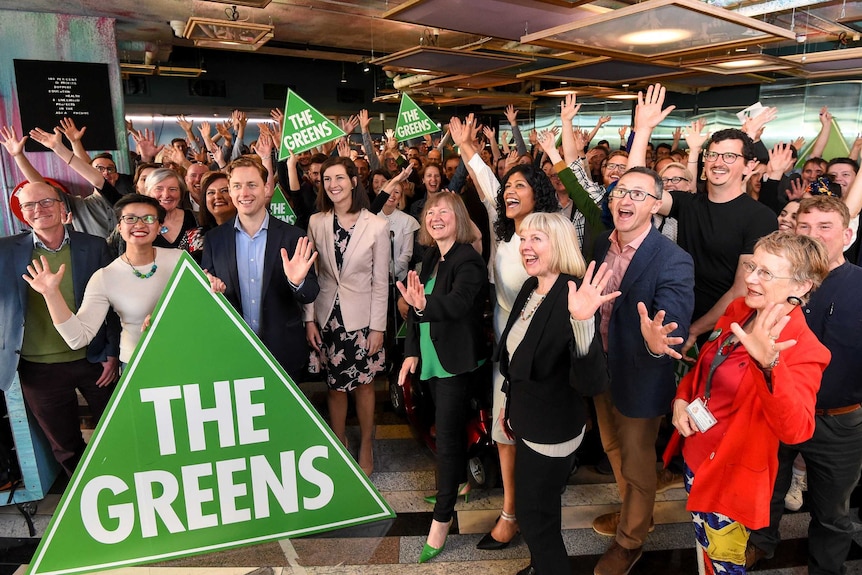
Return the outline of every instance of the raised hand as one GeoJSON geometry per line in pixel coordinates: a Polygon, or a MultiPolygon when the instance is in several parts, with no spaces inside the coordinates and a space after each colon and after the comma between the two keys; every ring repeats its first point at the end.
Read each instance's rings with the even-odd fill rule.
{"type": "Polygon", "coordinates": [[[202,121],[199,126],[198,130],[202,137],[205,143],[211,139],[211,128],[210,123],[206,121],[202,121]]]}
{"type": "Polygon", "coordinates": [[[646,93],[638,91],[638,101],[635,112],[634,129],[637,133],[643,130],[651,130],[658,126],[675,108],[674,104],[662,110],[666,94],[666,88],[658,83],[648,86],[646,93]]]}
{"type": "MultiPolygon", "coordinates": [[[[255,146],[255,153],[262,158],[270,158],[274,145],[273,139],[270,133],[263,128],[255,146]]],[[[261,124],[261,128],[265,125],[261,124]]]]}
{"type": "Polygon", "coordinates": [[[610,121],[613,118],[610,116],[601,116],[598,121],[598,127],[602,126],[610,121]]]}
{"type": "Polygon", "coordinates": [[[399,291],[404,299],[416,312],[421,314],[424,310],[427,304],[424,285],[420,281],[417,273],[411,270],[406,277],[407,285],[399,281],[395,283],[399,291]]]}
{"type": "Polygon", "coordinates": [[[349,158],[351,149],[350,144],[347,138],[343,137],[338,139],[337,144],[338,155],[341,157],[349,158]]]}
{"type": "Polygon", "coordinates": [[[353,115],[346,119],[347,120],[342,120],[342,126],[345,134],[350,134],[360,125],[360,121],[358,115],[353,115]]]}
{"type": "Polygon", "coordinates": [[[746,118],[742,125],[742,130],[751,137],[754,141],[758,141],[763,128],[765,124],[777,118],[778,110],[776,107],[765,107],[757,116],[746,118]]]}
{"type": "Polygon", "coordinates": [[[279,134],[283,129],[283,125],[284,115],[282,110],[278,109],[271,109],[270,113],[271,118],[278,124],[279,130],[279,134]]]}
{"type": "Polygon", "coordinates": [[[511,104],[506,107],[505,112],[505,116],[508,122],[512,126],[516,126],[518,110],[511,104]]]}
{"type": "Polygon", "coordinates": [[[3,126],[0,130],[0,136],[4,139],[0,142],[7,151],[12,157],[22,154],[24,151],[25,144],[28,138],[26,135],[19,139],[17,139],[13,126],[3,126]]]}
{"type": "Polygon", "coordinates": [[[314,246],[307,236],[301,236],[298,241],[292,257],[289,257],[286,249],[282,248],[281,253],[284,274],[292,285],[299,286],[304,281],[307,275],[317,258],[318,252],[314,250],[314,246]]]}
{"type": "Polygon", "coordinates": [[[618,132],[621,140],[626,140],[626,134],[629,128],[628,126],[623,126],[618,129],[618,132]]]}
{"type": "Polygon", "coordinates": [[[695,149],[700,150],[709,137],[710,133],[702,133],[706,125],[706,121],[704,118],[700,118],[693,121],[686,129],[683,134],[683,136],[689,149],[695,149]]]}
{"type": "Polygon", "coordinates": [[[449,132],[453,142],[457,146],[461,146],[463,142],[467,139],[466,132],[466,128],[465,124],[461,122],[460,118],[454,116],[450,119],[449,128],[449,132]]]}
{"type": "Polygon", "coordinates": [[[819,120],[822,125],[826,126],[830,126],[833,118],[832,114],[828,111],[828,106],[823,106],[820,111],[819,116],[819,120]]]}
{"type": "Polygon", "coordinates": [[[638,302],[637,307],[640,318],[640,329],[645,342],[649,350],[655,355],[667,355],[676,359],[681,359],[682,355],[670,346],[682,344],[684,340],[682,337],[669,337],[669,334],[673,332],[679,325],[675,322],[671,322],[663,325],[666,312],[660,309],[652,320],[649,317],[647,308],[643,302],[638,302]]]}
{"type": "Polygon", "coordinates": [[[513,149],[506,155],[505,166],[506,174],[512,168],[517,165],[520,159],[519,153],[517,149],[513,149]]]}
{"type": "Polygon", "coordinates": [[[80,141],[82,138],[86,130],[86,126],[78,129],[73,119],[69,118],[62,118],[60,122],[59,128],[62,134],[66,136],[70,143],[80,141]]]}
{"type": "Polygon", "coordinates": [[[496,133],[494,129],[488,126],[483,126],[482,131],[489,143],[492,142],[496,142],[496,133]]]}
{"type": "Polygon", "coordinates": [[[789,314],[793,306],[784,303],[778,304],[770,303],[757,314],[749,334],[736,321],[730,325],[731,329],[751,357],[761,368],[771,365],[778,357],[781,352],[797,344],[796,340],[790,339],[779,342],[781,332],[790,320],[789,314]]]}
{"type": "Polygon", "coordinates": [[[555,146],[556,140],[554,133],[550,130],[544,130],[538,134],[538,140],[539,144],[545,153],[550,156],[552,152],[557,152],[556,145],[555,146]]]}
{"type": "Polygon", "coordinates": [[[789,200],[801,200],[808,191],[808,187],[803,183],[801,179],[796,178],[792,178],[790,181],[790,190],[786,192],[789,200]]]}
{"type": "Polygon", "coordinates": [[[144,129],[143,133],[139,131],[132,131],[131,134],[134,140],[138,152],[142,158],[148,161],[152,161],[158,153],[164,149],[165,145],[156,146],[155,141],[155,133],[149,129],[144,129]]]}
{"type": "Polygon", "coordinates": [[[53,133],[49,133],[37,127],[30,131],[30,137],[52,151],[61,146],[62,146],[62,136],[59,127],[55,127],[53,133]]]}
{"type": "Polygon", "coordinates": [[[604,263],[599,267],[594,278],[595,261],[591,261],[588,266],[579,289],[573,280],[568,282],[568,309],[572,318],[576,320],[585,320],[593,317],[602,304],[612,300],[622,294],[619,290],[609,294],[601,295],[614,272],[604,263]]]}
{"type": "Polygon", "coordinates": [[[566,121],[570,125],[582,106],[576,102],[576,94],[568,94],[561,103],[561,119],[565,125],[566,121]]]}
{"type": "Polygon", "coordinates": [[[184,115],[178,115],[177,118],[177,122],[178,124],[184,132],[191,132],[193,128],[193,121],[187,120],[184,115]]]}
{"type": "Polygon", "coordinates": [[[370,125],[371,120],[367,109],[363,109],[359,111],[357,118],[358,118],[361,133],[368,133],[370,125]]]}
{"type": "Polygon", "coordinates": [[[52,272],[49,264],[45,256],[41,256],[38,260],[33,259],[31,265],[27,265],[27,273],[22,275],[23,279],[37,292],[44,295],[59,291],[61,282],[65,272],[65,264],[61,264],[56,272],[52,272]]]}
{"type": "Polygon", "coordinates": [[[769,152],[769,160],[766,168],[768,177],[775,180],[779,180],[786,171],[788,164],[792,162],[792,151],[789,145],[785,143],[776,143],[769,152]]]}

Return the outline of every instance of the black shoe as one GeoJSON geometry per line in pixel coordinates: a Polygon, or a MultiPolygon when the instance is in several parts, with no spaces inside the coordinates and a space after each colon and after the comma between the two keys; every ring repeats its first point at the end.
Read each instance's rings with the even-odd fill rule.
{"type": "Polygon", "coordinates": [[[528,565],[527,567],[519,571],[518,571],[516,575],[537,575],[537,573],[535,569],[532,565],[528,565]]]}
{"type": "Polygon", "coordinates": [[[510,541],[504,542],[495,540],[489,531],[477,544],[475,548],[482,550],[501,550],[507,548],[518,536],[518,532],[510,541]]]}
{"type": "Polygon", "coordinates": [[[613,475],[613,469],[607,456],[603,456],[602,460],[598,463],[595,467],[596,472],[602,475],[613,475]]]}

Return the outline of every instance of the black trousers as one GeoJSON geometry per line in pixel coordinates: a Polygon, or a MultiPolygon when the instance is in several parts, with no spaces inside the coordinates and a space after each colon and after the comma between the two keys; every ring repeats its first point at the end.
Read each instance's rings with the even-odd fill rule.
{"type": "Polygon", "coordinates": [[[862,525],[852,520],[849,514],[849,500],[862,472],[862,408],[850,413],[834,416],[815,416],[815,433],[809,441],[795,445],[779,445],[779,468],[770,507],[770,526],[751,533],[750,541],[771,556],[780,540],[779,525],[784,509],[784,499],[792,480],[792,464],[798,453],[802,454],[807,466],[808,499],[811,514],[808,537],[810,575],[842,575],[845,571],[844,563],[850,550],[853,534],[862,529],[862,525]]]}
{"type": "Polygon", "coordinates": [[[433,518],[440,522],[447,522],[453,517],[459,484],[466,480],[467,446],[466,422],[469,392],[469,374],[444,378],[430,378],[429,387],[435,405],[437,460],[437,483],[438,491],[433,518]]]}
{"type": "Polygon", "coordinates": [[[575,456],[574,452],[566,457],[555,458],[545,456],[535,451],[518,438],[516,445],[515,470],[515,497],[516,513],[521,532],[529,548],[531,556],[531,564],[539,575],[569,575],[571,571],[567,553],[561,532],[561,492],[564,488],[571,472],[575,456]]]}
{"type": "Polygon", "coordinates": [[[95,422],[99,420],[108,403],[115,388],[114,384],[99,388],[95,384],[102,372],[102,365],[90,363],[87,359],[70,362],[51,364],[34,363],[21,359],[19,363],[18,370],[24,399],[50,443],[55,459],[70,477],[84,451],[85,445],[80,428],[76,387],[86,399],[95,422]]]}

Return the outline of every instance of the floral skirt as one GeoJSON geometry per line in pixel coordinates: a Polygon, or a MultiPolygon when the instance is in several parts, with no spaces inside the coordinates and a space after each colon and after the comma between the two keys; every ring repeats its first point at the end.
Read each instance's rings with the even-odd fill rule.
{"type": "Polygon", "coordinates": [[[372,383],[376,375],[385,370],[385,351],[382,347],[376,354],[369,356],[367,350],[367,339],[370,329],[366,327],[355,331],[345,331],[338,297],[336,299],[331,316],[322,330],[321,364],[325,368],[327,385],[330,390],[348,392],[361,385],[372,383]]]}

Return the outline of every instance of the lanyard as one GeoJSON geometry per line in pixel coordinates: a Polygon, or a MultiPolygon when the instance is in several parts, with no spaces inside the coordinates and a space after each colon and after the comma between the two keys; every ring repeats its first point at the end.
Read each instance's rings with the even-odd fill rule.
{"type": "Polygon", "coordinates": [[[732,333],[719,348],[714,357],[710,365],[705,388],[704,397],[704,404],[707,404],[710,398],[712,381],[715,372],[720,365],[726,361],[730,354],[739,346],[740,342],[736,340],[732,341],[727,341],[734,337],[732,333]]]}

